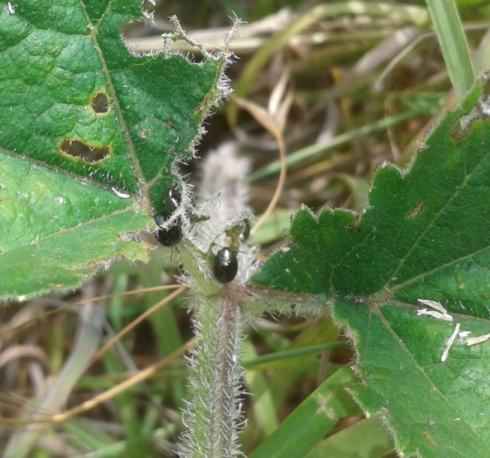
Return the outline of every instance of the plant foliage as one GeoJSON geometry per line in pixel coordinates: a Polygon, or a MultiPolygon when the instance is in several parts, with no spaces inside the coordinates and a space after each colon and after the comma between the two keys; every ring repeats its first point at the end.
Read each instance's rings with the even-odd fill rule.
{"type": "Polygon", "coordinates": [[[176,158],[190,158],[195,137],[200,134],[202,121],[219,95],[218,83],[224,58],[207,55],[200,64],[192,63],[182,56],[170,54],[138,56],[128,51],[122,39],[122,27],[143,17],[139,0],[18,0],[13,2],[0,1],[0,235],[0,299],[35,295],[57,288],[74,288],[87,276],[116,256],[122,256],[134,260],[147,258],[148,247],[136,243],[132,234],[152,226],[152,215],[164,210],[167,203],[164,197],[172,181],[171,167],[176,158]]]}
{"type": "Polygon", "coordinates": [[[403,456],[444,457],[485,457],[490,443],[488,378],[490,346],[473,339],[489,333],[490,223],[490,134],[488,115],[488,90],[484,83],[474,89],[459,108],[447,114],[425,141],[413,165],[405,173],[392,165],[383,166],[376,175],[369,195],[369,206],[361,216],[342,210],[326,210],[315,216],[306,208],[297,213],[291,229],[293,244],[272,257],[254,279],[261,284],[289,291],[324,295],[332,306],[333,314],[352,337],[358,353],[357,365],[364,383],[354,388],[353,394],[368,414],[381,413],[394,431],[398,450],[403,456]]]}

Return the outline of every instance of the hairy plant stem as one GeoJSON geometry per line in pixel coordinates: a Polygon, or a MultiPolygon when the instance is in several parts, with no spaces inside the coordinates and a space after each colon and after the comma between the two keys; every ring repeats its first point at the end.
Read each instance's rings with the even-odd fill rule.
{"type": "Polygon", "coordinates": [[[189,359],[189,399],[186,403],[183,415],[184,430],[178,450],[180,458],[230,458],[242,456],[238,436],[243,424],[241,395],[242,368],[240,364],[240,353],[244,306],[248,296],[245,286],[256,267],[255,250],[239,238],[242,233],[244,221],[252,216],[247,204],[248,191],[244,181],[249,169],[249,162],[237,155],[237,146],[232,143],[224,143],[215,151],[209,154],[203,165],[202,175],[197,206],[187,213],[207,216],[196,224],[190,221],[185,226],[185,237],[179,248],[179,259],[186,273],[185,280],[194,299],[192,306],[194,327],[197,343],[189,359]],[[230,283],[223,284],[215,276],[214,268],[218,249],[227,247],[236,251],[238,268],[230,283]]]}
{"type": "Polygon", "coordinates": [[[237,374],[240,342],[240,308],[236,305],[226,299],[223,302],[223,308],[222,315],[217,323],[219,343],[218,344],[217,372],[218,382],[222,388],[217,394],[217,401],[216,406],[218,410],[215,423],[218,428],[216,435],[216,456],[233,456],[232,452],[234,444],[233,439],[237,432],[234,427],[239,419],[235,416],[240,414],[240,400],[235,398],[239,391],[239,378],[236,377],[237,374]]]}
{"type": "Polygon", "coordinates": [[[241,455],[239,447],[238,434],[242,426],[241,415],[241,399],[242,392],[240,384],[242,369],[239,362],[242,322],[240,307],[224,287],[222,295],[200,299],[200,303],[196,306],[194,322],[198,343],[189,359],[190,370],[189,383],[190,398],[187,402],[183,417],[185,429],[182,439],[179,456],[187,458],[231,458],[241,455]]]}

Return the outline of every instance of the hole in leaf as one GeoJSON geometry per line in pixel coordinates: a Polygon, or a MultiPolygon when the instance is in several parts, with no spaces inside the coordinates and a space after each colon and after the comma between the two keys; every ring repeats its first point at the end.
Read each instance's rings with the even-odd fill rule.
{"type": "Polygon", "coordinates": [[[95,113],[100,114],[104,114],[108,112],[109,110],[109,103],[108,98],[106,94],[101,92],[102,93],[98,93],[92,98],[91,105],[95,113]]]}
{"type": "Polygon", "coordinates": [[[76,140],[71,140],[65,139],[62,144],[60,148],[62,152],[71,156],[81,159],[86,162],[92,163],[97,162],[103,159],[110,154],[110,150],[108,146],[99,147],[88,145],[80,141],[76,140]]]}
{"type": "MultiPolygon", "coordinates": [[[[131,55],[137,57],[146,57],[163,52],[168,55],[177,55],[193,63],[201,63],[207,61],[207,56],[203,54],[204,48],[215,49],[215,46],[204,43],[192,43],[192,34],[183,35],[187,29],[187,24],[183,24],[182,27],[172,20],[168,23],[167,19],[176,14],[175,10],[171,8],[167,9],[162,9],[155,0],[142,0],[142,15],[145,20],[131,22],[122,28],[122,36],[125,45],[131,55]],[[147,33],[152,31],[155,33],[159,32],[161,39],[157,41],[147,42],[138,42],[137,38],[141,37],[142,32],[147,33]],[[163,27],[154,23],[154,15],[158,19],[157,23],[162,24],[163,20],[167,22],[163,27]]],[[[189,22],[193,23],[194,16],[190,16],[189,22]]],[[[185,12],[184,8],[178,16],[181,17],[185,12]]]]}

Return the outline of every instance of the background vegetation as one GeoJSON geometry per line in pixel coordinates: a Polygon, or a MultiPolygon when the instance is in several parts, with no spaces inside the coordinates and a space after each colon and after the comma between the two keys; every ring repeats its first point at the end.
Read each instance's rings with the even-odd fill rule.
{"type": "MultiPolygon", "coordinates": [[[[290,215],[304,203],[316,211],[324,206],[349,208],[360,211],[366,206],[370,179],[375,169],[387,160],[404,167],[412,158],[418,136],[422,135],[432,116],[442,108],[451,85],[424,2],[404,1],[379,2],[271,0],[168,0],[155,5],[153,23],[131,25],[126,32],[129,47],[143,52],[162,48],[161,33],[172,31],[168,16],[177,15],[191,38],[207,47],[223,47],[235,14],[244,21],[227,43],[237,60],[227,71],[236,93],[246,104],[230,98],[210,120],[198,151],[202,158],[229,141],[252,163],[248,182],[251,205],[259,215],[268,205],[276,187],[280,169],[276,138],[263,127],[261,106],[277,121],[287,150],[288,177],[277,207],[254,237],[264,257],[281,242],[289,227],[290,215]]],[[[98,359],[71,390],[68,406],[75,407],[162,360],[165,367],[144,380],[51,428],[51,433],[42,436],[32,457],[39,458],[63,456],[109,457],[172,456],[173,445],[180,430],[179,415],[184,395],[186,375],[182,357],[168,359],[168,355],[182,350],[191,337],[185,294],[175,295],[175,299],[143,321],[98,359]]],[[[82,358],[86,349],[75,336],[78,323],[74,312],[88,302],[104,308],[107,321],[104,325],[107,340],[168,296],[169,292],[157,288],[175,284],[179,269],[172,258],[156,252],[150,265],[117,264],[72,294],[46,297],[0,309],[0,408],[3,417],[15,418],[21,409],[29,409],[28,402],[59,372],[69,358],[82,358]]],[[[268,316],[255,323],[245,343],[245,354],[248,426],[241,438],[248,456],[319,384],[339,366],[352,363],[352,351],[328,316],[308,321],[268,316]]],[[[356,406],[346,399],[343,405],[346,414],[329,437],[308,457],[371,457],[393,456],[390,438],[377,421],[366,421],[356,406]]],[[[458,3],[478,71],[485,70],[490,2],[482,0],[462,0],[458,3]]],[[[0,432],[0,442],[4,444],[25,425],[3,426],[0,432]]],[[[199,161],[194,161],[186,167],[196,184],[200,176],[199,161]]],[[[199,53],[178,42],[175,46],[199,61],[199,53]]]]}

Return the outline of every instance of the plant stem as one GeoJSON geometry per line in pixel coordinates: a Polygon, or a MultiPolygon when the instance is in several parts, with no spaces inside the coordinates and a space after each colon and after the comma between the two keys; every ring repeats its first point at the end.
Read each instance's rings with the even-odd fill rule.
{"type": "Polygon", "coordinates": [[[216,455],[211,456],[233,456],[233,449],[237,440],[237,428],[241,411],[238,398],[240,378],[238,360],[240,353],[240,308],[226,299],[223,305],[223,313],[217,324],[218,328],[223,327],[218,331],[219,339],[217,368],[218,374],[217,386],[222,386],[216,394],[217,400],[216,404],[218,413],[215,423],[217,427],[216,434],[216,455]]]}
{"type": "Polygon", "coordinates": [[[190,369],[189,382],[190,397],[183,415],[184,431],[178,456],[185,458],[231,458],[240,455],[238,436],[241,426],[241,415],[242,411],[240,399],[242,394],[240,385],[242,370],[239,360],[241,337],[241,318],[240,307],[226,295],[225,289],[223,295],[210,298],[199,298],[200,302],[195,311],[195,326],[198,343],[189,360],[190,369]]]}
{"type": "Polygon", "coordinates": [[[426,0],[435,31],[439,41],[450,79],[455,90],[458,100],[461,100],[473,86],[475,79],[475,74],[466,37],[456,4],[454,0],[426,0]]]}

